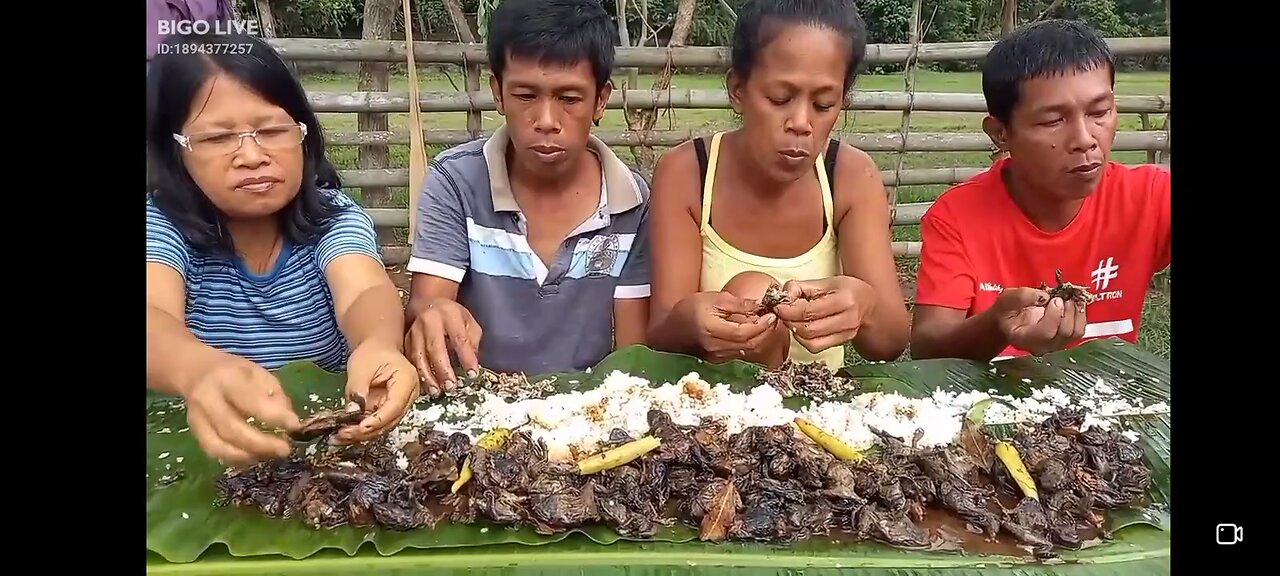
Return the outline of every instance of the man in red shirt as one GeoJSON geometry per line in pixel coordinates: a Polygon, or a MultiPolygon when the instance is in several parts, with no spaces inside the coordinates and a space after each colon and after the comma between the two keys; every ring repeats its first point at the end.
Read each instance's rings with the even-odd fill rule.
{"type": "Polygon", "coordinates": [[[983,129],[1008,156],[997,160],[990,169],[944,192],[921,219],[922,250],[912,332],[913,358],[956,357],[987,361],[997,357],[1042,354],[1067,348],[1093,338],[1117,337],[1136,342],[1144,299],[1152,276],[1170,264],[1170,171],[1159,165],[1128,166],[1108,160],[1118,123],[1114,90],[1114,58],[1103,38],[1079,22],[1050,19],[1024,28],[999,41],[987,56],[983,71],[983,89],[989,111],[983,129]],[[1056,285],[1055,272],[1062,270],[1062,280],[1084,287],[1097,298],[1089,305],[1053,298],[1038,287],[1056,285]]]}

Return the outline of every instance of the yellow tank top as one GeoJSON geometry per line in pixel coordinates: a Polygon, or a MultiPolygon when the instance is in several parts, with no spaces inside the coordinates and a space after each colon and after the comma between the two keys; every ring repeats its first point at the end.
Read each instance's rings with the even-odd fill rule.
{"type": "MultiPolygon", "coordinates": [[[[817,244],[804,253],[790,258],[771,258],[745,252],[734,247],[719,236],[709,223],[720,140],[723,133],[717,133],[712,136],[708,153],[706,174],[703,185],[700,230],[702,241],[701,291],[720,291],[734,276],[746,271],[756,271],[768,274],[782,283],[792,280],[806,280],[826,278],[843,274],[839,256],[833,216],[833,199],[823,157],[821,153],[814,164],[821,187],[826,225],[824,234],[817,244]]],[[[838,370],[844,366],[844,346],[835,346],[816,355],[811,353],[798,342],[792,335],[789,358],[799,362],[822,361],[832,370],[838,370]]]]}

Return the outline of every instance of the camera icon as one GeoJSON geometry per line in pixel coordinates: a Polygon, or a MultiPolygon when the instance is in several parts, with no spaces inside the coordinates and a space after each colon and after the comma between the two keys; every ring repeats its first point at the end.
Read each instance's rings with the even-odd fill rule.
{"type": "Polygon", "coordinates": [[[1216,542],[1220,545],[1232,545],[1243,541],[1243,527],[1235,524],[1227,523],[1217,524],[1216,531],[1216,542]]]}

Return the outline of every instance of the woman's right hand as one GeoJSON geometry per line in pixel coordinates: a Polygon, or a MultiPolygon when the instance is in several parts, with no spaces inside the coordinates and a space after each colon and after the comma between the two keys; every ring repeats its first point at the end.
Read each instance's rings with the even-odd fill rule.
{"type": "Polygon", "coordinates": [[[229,354],[219,354],[217,359],[182,391],[187,408],[188,425],[204,452],[225,464],[245,464],[274,457],[287,457],[292,445],[284,438],[263,431],[246,421],[252,417],[256,423],[289,431],[298,430],[300,421],[278,379],[267,370],[248,360],[229,354]]]}
{"type": "Polygon", "coordinates": [[[760,351],[777,325],[777,317],[772,312],[761,316],[756,315],[759,305],[758,301],[742,298],[728,292],[718,291],[697,293],[686,299],[685,305],[689,307],[696,333],[696,340],[706,359],[717,362],[743,358],[760,351]]]}

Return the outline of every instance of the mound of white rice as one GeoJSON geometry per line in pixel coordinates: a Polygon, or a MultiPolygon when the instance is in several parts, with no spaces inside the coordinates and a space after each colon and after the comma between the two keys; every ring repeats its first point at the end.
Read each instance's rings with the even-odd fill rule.
{"type": "MultiPolygon", "coordinates": [[[[995,397],[986,414],[986,423],[1040,422],[1061,407],[1074,407],[1071,399],[1060,389],[1049,387],[1034,390],[1028,399],[995,395],[990,392],[952,393],[939,389],[926,398],[911,398],[892,393],[864,393],[846,402],[815,402],[796,412],[783,406],[783,398],[772,386],[758,385],[746,393],[733,393],[727,384],[710,384],[693,371],[676,382],[654,386],[646,379],[615,370],[595,390],[557,394],[541,399],[513,401],[485,392],[473,409],[464,399],[412,409],[388,440],[397,450],[416,438],[421,427],[429,425],[445,433],[464,432],[474,438],[497,427],[511,428],[528,423],[523,429],[545,442],[555,460],[595,451],[614,429],[623,429],[635,438],[648,433],[647,412],[654,408],[668,413],[676,424],[695,425],[704,417],[722,421],[730,435],[749,427],[786,424],[801,416],[858,449],[866,449],[879,442],[871,427],[910,442],[920,429],[919,447],[947,445],[956,440],[965,414],[974,404],[995,397]]],[[[1148,407],[1119,398],[1113,387],[1100,380],[1076,407],[1087,410],[1085,426],[1111,427],[1116,416],[1168,412],[1164,402],[1148,407]]]]}

